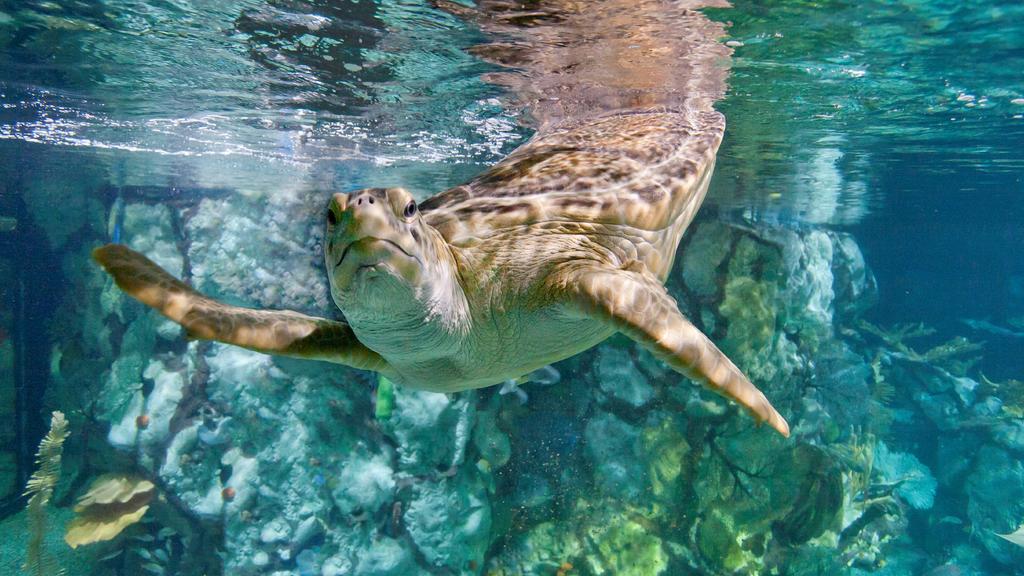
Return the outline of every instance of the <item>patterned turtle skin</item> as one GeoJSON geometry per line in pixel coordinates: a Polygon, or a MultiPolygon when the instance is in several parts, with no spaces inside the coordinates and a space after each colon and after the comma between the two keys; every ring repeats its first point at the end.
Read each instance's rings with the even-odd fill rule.
{"type": "Polygon", "coordinates": [[[418,202],[404,188],[376,188],[333,194],[326,213],[325,258],[333,299],[346,318],[345,323],[287,311],[253,310],[218,303],[176,279],[142,255],[116,243],[96,249],[93,255],[124,291],[182,325],[191,337],[225,342],[261,352],[322,360],[380,372],[400,385],[442,393],[495,385],[584,351],[620,331],[679,372],[736,402],[786,437],[790,433],[786,421],[746,376],[683,314],[664,287],[682,236],[704,199],[726,122],[711,106],[724,92],[729,52],[719,41],[723,29],[697,11],[708,2],[662,0],[534,1],[481,0],[475,8],[439,2],[499,41],[474,48],[476,55],[505,68],[486,79],[504,85],[536,131],[533,137],[492,168],[465,184],[418,202]]]}

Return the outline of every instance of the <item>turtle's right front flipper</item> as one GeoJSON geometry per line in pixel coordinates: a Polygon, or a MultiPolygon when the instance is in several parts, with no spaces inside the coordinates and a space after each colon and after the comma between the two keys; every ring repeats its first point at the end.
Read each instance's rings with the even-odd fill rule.
{"type": "Polygon", "coordinates": [[[760,422],[765,422],[784,436],[789,437],[789,426],[764,395],[701,331],[682,315],[673,299],[653,275],[643,271],[585,266],[556,277],[556,285],[566,286],[580,311],[590,317],[602,319],[647,349],[674,369],[744,407],[760,422]]]}
{"type": "Polygon", "coordinates": [[[360,343],[348,325],[344,323],[305,315],[291,311],[255,310],[227,305],[208,298],[171,275],[143,255],[121,244],[110,244],[93,250],[93,257],[114,279],[118,286],[128,294],[184,327],[190,337],[224,342],[261,352],[329,361],[369,370],[386,371],[387,363],[383,358],[360,343]]]}

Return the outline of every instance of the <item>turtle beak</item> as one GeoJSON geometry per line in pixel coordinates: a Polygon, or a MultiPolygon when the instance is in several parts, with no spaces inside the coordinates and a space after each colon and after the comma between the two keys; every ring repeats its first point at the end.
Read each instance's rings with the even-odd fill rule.
{"type": "Polygon", "coordinates": [[[384,189],[373,188],[355,191],[349,194],[337,193],[332,195],[328,214],[327,263],[329,270],[350,276],[360,269],[386,263],[401,276],[408,279],[416,278],[421,261],[417,256],[417,246],[411,237],[402,231],[408,224],[395,216],[393,208],[384,189]]]}
{"type": "Polygon", "coordinates": [[[339,216],[345,212],[348,204],[349,195],[342,193],[335,193],[332,198],[330,209],[334,211],[339,216]]]}

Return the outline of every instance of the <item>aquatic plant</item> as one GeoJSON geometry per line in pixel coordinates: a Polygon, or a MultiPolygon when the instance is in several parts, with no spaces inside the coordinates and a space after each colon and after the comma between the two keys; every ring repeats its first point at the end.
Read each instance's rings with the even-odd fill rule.
{"type": "Polygon", "coordinates": [[[37,469],[28,481],[25,492],[29,499],[27,508],[30,524],[30,533],[24,570],[35,576],[58,576],[65,573],[64,569],[57,566],[55,559],[45,554],[43,543],[46,527],[46,507],[52,496],[54,488],[60,476],[63,445],[69,433],[67,422],[63,413],[56,411],[52,413],[50,429],[41,442],[36,457],[37,469]]]}
{"type": "Polygon", "coordinates": [[[970,355],[983,349],[984,343],[971,341],[966,338],[958,336],[933,347],[922,353],[918,352],[905,343],[906,340],[928,336],[934,334],[935,330],[920,324],[895,324],[886,330],[862,319],[859,324],[861,329],[879,338],[900,355],[913,362],[935,365],[945,368],[952,374],[962,376],[982,358],[978,356],[970,355]]]}
{"type": "Polygon", "coordinates": [[[839,456],[847,468],[850,481],[850,495],[852,500],[857,500],[859,496],[866,497],[874,470],[875,447],[877,442],[875,435],[870,433],[864,434],[855,429],[846,444],[829,446],[830,451],[839,456]]]}
{"type": "Polygon", "coordinates": [[[871,384],[871,400],[868,404],[868,412],[871,429],[880,434],[888,432],[894,419],[894,412],[889,407],[896,395],[896,388],[885,376],[882,365],[884,354],[879,350],[870,363],[872,377],[871,384]]]}
{"type": "Polygon", "coordinates": [[[102,541],[111,540],[123,531],[126,527],[139,521],[149,508],[149,504],[155,493],[155,486],[152,482],[135,476],[119,474],[105,474],[95,479],[86,494],[81,497],[75,507],[76,517],[68,524],[64,539],[71,548],[102,541]]]}
{"type": "Polygon", "coordinates": [[[1002,409],[1009,416],[1016,418],[1024,417],[1024,381],[1013,379],[1008,379],[1001,382],[990,381],[984,374],[980,374],[981,385],[981,392],[986,395],[998,397],[1002,402],[1002,409]]]}
{"type": "Polygon", "coordinates": [[[800,496],[786,515],[773,525],[773,532],[783,543],[800,544],[819,536],[827,530],[833,528],[844,501],[844,493],[840,466],[822,449],[809,444],[798,446],[794,452],[794,459],[806,468],[798,492],[800,496]]]}
{"type": "Polygon", "coordinates": [[[870,364],[872,372],[873,385],[872,388],[872,397],[882,404],[889,404],[895,396],[895,387],[885,378],[882,367],[882,362],[883,356],[882,352],[877,352],[870,364]]]}

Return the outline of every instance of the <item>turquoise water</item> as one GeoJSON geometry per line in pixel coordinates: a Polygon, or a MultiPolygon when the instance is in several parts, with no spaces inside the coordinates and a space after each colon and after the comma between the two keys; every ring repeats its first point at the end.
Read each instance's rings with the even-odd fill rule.
{"type": "Polygon", "coordinates": [[[708,199],[685,238],[668,285],[681,306],[766,393],[794,428],[788,441],[756,427],[741,411],[696,389],[623,337],[556,365],[562,381],[503,394],[495,388],[444,396],[383,387],[368,373],[191,342],[113,288],[88,257],[91,248],[112,240],[127,242],[208,293],[234,304],[336,316],[322,268],[321,219],[331,192],[401,184],[423,199],[478,174],[531,136],[530,123],[504,87],[484,81],[500,69],[469,54],[489,33],[424,1],[355,2],[0,2],[0,522],[2,572],[17,573],[30,550],[27,531],[45,535],[41,553],[74,574],[1015,574],[1024,558],[1020,547],[999,537],[1024,524],[1024,201],[1024,7],[1012,2],[741,2],[703,12],[726,27],[731,56],[727,95],[715,105],[729,122],[708,199]],[[116,536],[71,548],[63,538],[75,504],[103,474],[123,474],[138,493],[107,512],[107,522],[145,511],[116,536]],[[66,413],[71,431],[42,529],[21,494],[54,409],[66,413]]]}

